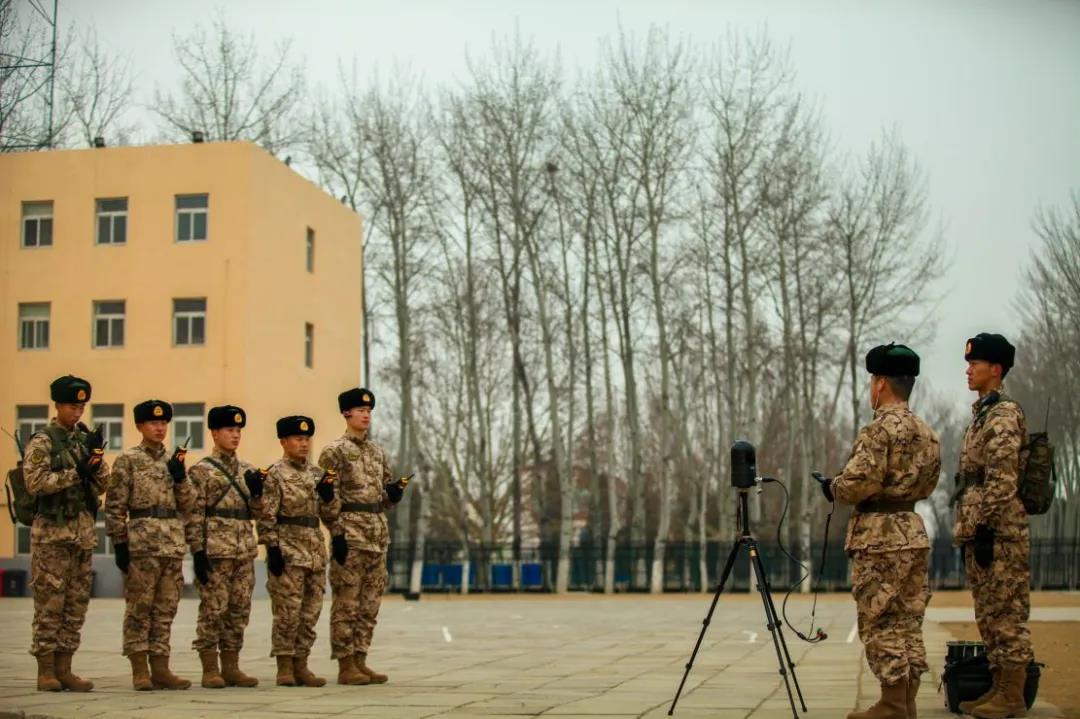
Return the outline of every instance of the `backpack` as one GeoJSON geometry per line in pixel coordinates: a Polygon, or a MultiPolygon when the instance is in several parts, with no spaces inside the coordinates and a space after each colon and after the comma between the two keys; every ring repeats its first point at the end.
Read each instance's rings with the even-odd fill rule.
{"type": "MultiPolygon", "coordinates": [[[[9,515],[13,524],[17,522],[26,526],[32,526],[35,517],[38,513],[38,501],[36,497],[30,494],[26,488],[22,454],[22,446],[16,437],[16,442],[20,450],[20,457],[15,468],[8,471],[5,490],[9,515]]],[[[53,431],[53,427],[47,427],[39,432],[48,435],[51,441],[50,462],[53,470],[64,467],[63,453],[66,449],[66,445],[62,440],[63,435],[58,431],[53,431]]]]}
{"type": "Polygon", "coordinates": [[[1054,463],[1054,448],[1046,432],[1030,433],[1027,443],[1021,447],[1020,456],[1021,471],[1018,478],[1018,495],[1029,515],[1045,514],[1050,508],[1055,494],[1057,478],[1054,463]]]}

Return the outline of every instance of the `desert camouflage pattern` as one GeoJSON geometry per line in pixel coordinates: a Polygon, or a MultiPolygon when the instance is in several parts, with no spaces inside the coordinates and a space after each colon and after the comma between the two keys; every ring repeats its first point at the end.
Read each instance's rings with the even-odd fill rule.
{"type": "Polygon", "coordinates": [[[385,553],[358,550],[350,546],[344,567],[335,561],[330,561],[330,582],[333,592],[330,623],[332,658],[339,658],[362,653],[368,653],[388,576],[385,553]]]}
{"type": "Polygon", "coordinates": [[[128,543],[131,556],[182,558],[187,548],[185,541],[185,517],[195,507],[196,491],[189,479],[175,484],[165,466],[170,454],[163,445],[153,446],[144,442],[123,452],[115,461],[105,504],[106,530],[115,543],[128,543]],[[148,518],[128,519],[129,510],[157,507],[177,510],[176,518],[148,518]]]}
{"type": "Polygon", "coordinates": [[[91,570],[92,549],[83,549],[76,544],[32,543],[30,584],[34,603],[34,613],[30,654],[36,655],[57,652],[75,653],[80,645],[81,631],[89,604],[92,577],[91,570]]]}
{"type": "MultiPolygon", "coordinates": [[[[78,429],[66,430],[73,440],[69,444],[69,450],[61,454],[63,469],[52,469],[52,439],[43,432],[35,433],[25,446],[23,471],[27,491],[36,497],[57,493],[83,483],[76,470],[76,463],[86,458],[85,433],[78,429]]],[[[67,544],[90,550],[96,548],[95,518],[85,509],[59,523],[53,515],[39,515],[35,517],[31,530],[31,544],[67,544]]],[[[110,479],[110,470],[103,460],[92,477],[92,484],[97,496],[106,490],[110,479]]],[[[50,422],[51,427],[64,429],[54,417],[50,422]]]]}
{"type": "MultiPolygon", "coordinates": [[[[924,422],[912,413],[906,403],[900,402],[876,409],[874,420],[859,431],[851,455],[842,472],[832,480],[832,490],[837,502],[855,505],[866,500],[918,501],[931,495],[938,482],[940,470],[940,445],[936,433],[924,422]]],[[[845,548],[850,552],[895,552],[901,550],[928,549],[930,545],[923,521],[916,512],[881,513],[854,511],[849,519],[845,548]]]]}
{"type": "Polygon", "coordinates": [[[1029,586],[1030,582],[1029,539],[995,541],[993,562],[989,568],[981,568],[974,559],[974,544],[964,547],[966,580],[972,591],[977,625],[981,636],[987,647],[988,659],[992,665],[1010,669],[1026,667],[1033,657],[1030,634],[1027,624],[1030,612],[1029,586]]]}
{"type": "Polygon", "coordinates": [[[133,653],[146,652],[152,655],[169,656],[171,627],[176,614],[183,586],[182,561],[179,557],[132,556],[124,584],[124,594],[127,605],[123,625],[123,653],[126,657],[133,653]]]}
{"type": "MultiPolygon", "coordinates": [[[[257,546],[252,521],[210,516],[206,516],[207,508],[238,511],[248,509],[248,502],[233,488],[225,474],[204,457],[188,469],[188,478],[197,492],[194,506],[185,524],[186,541],[192,553],[205,550],[210,558],[255,559],[257,552],[257,546]]],[[[210,456],[232,474],[237,485],[246,495],[247,490],[243,477],[244,473],[255,467],[237,458],[235,454],[228,454],[215,447],[210,456]]]]}
{"type": "Polygon", "coordinates": [[[243,646],[244,633],[250,617],[255,578],[254,558],[214,558],[208,584],[204,585],[197,580],[195,582],[200,598],[196,628],[196,637],[192,644],[194,651],[240,651],[243,646]]]}
{"type": "MultiPolygon", "coordinates": [[[[281,459],[269,468],[262,497],[252,503],[258,518],[259,542],[267,546],[279,546],[287,566],[303,567],[319,573],[325,573],[327,557],[326,538],[320,527],[311,528],[293,525],[279,525],[276,520],[278,515],[293,517],[317,517],[328,527],[333,526],[339,515],[341,502],[336,491],[334,500],[329,503],[322,502],[315,491],[315,486],[324,476],[324,470],[307,463],[300,464],[288,459],[281,459]]],[[[340,478],[335,484],[336,490],[340,490],[340,478]]]]}
{"type": "Polygon", "coordinates": [[[998,540],[1028,541],[1030,536],[1028,516],[1017,494],[1019,475],[1021,471],[1021,448],[1027,436],[1025,416],[1020,405],[1002,391],[978,399],[972,406],[972,421],[964,436],[959,465],[959,474],[968,480],[966,489],[960,497],[953,530],[954,544],[961,546],[973,540],[977,525],[984,524],[993,529],[998,540]]]}
{"type": "Polygon", "coordinates": [[[271,656],[285,656],[308,657],[316,637],[315,628],[321,613],[326,579],[324,563],[317,571],[305,566],[291,565],[286,559],[286,567],[279,578],[268,572],[267,588],[271,598],[272,614],[271,656]]]}
{"type": "Polygon", "coordinates": [[[912,549],[886,553],[859,550],[852,555],[852,592],[856,601],[858,630],[870,668],[880,683],[891,686],[908,677],[918,677],[929,670],[922,632],[923,619],[930,596],[928,575],[929,549],[912,549]]]}
{"type": "MultiPolygon", "coordinates": [[[[337,472],[336,497],[343,503],[381,503],[385,509],[391,507],[384,488],[395,481],[391,474],[390,463],[384,450],[366,436],[362,438],[347,434],[327,445],[321,453],[317,464],[324,469],[332,469],[337,472]]],[[[388,520],[385,513],[342,512],[331,527],[331,535],[344,534],[349,547],[370,552],[385,552],[389,544],[388,520]]]]}

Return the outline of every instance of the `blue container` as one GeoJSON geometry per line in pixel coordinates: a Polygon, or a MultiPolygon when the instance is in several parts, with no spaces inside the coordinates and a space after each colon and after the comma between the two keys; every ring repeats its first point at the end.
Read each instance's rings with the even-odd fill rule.
{"type": "Polygon", "coordinates": [[[424,588],[434,588],[440,586],[440,578],[442,566],[437,564],[426,564],[423,566],[421,583],[424,588]]]}
{"type": "Polygon", "coordinates": [[[491,567],[491,578],[492,588],[497,589],[508,589],[512,588],[513,572],[513,567],[509,564],[496,564],[491,567]]]}
{"type": "Polygon", "coordinates": [[[450,589],[456,588],[461,586],[463,568],[461,564],[442,565],[442,581],[445,586],[450,589]]]}
{"type": "Polygon", "coordinates": [[[522,578],[522,587],[541,587],[543,582],[542,579],[542,565],[539,563],[524,563],[521,568],[522,578]]]}

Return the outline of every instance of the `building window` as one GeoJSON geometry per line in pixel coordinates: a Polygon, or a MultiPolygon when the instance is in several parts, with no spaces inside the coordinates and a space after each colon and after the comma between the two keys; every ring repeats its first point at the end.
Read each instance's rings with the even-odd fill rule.
{"type": "Polygon", "coordinates": [[[193,298],[189,299],[173,299],[173,340],[175,346],[193,346],[205,344],[206,309],[206,298],[193,298]]]}
{"type": "Polygon", "coordinates": [[[106,245],[126,244],[126,233],[128,202],[127,198],[117,198],[115,199],[100,199],[96,200],[97,212],[97,244],[106,245]]]}
{"type": "Polygon", "coordinates": [[[305,323],[305,342],[304,346],[305,366],[309,368],[313,367],[314,339],[314,328],[312,323],[305,323]]]}
{"type": "Polygon", "coordinates": [[[124,346],[125,301],[94,301],[94,333],[93,344],[94,348],[120,347],[124,346]]]}
{"type": "Polygon", "coordinates": [[[19,405],[16,410],[17,435],[24,447],[33,434],[45,428],[49,421],[47,405],[19,405]]]}
{"type": "Polygon", "coordinates": [[[50,303],[19,303],[19,349],[25,350],[34,349],[48,349],[49,345],[50,315],[50,303]]]}
{"type": "Polygon", "coordinates": [[[208,234],[208,195],[192,195],[176,196],[176,236],[177,242],[206,241],[208,234]]]}
{"type": "Polygon", "coordinates": [[[190,450],[202,450],[204,446],[204,405],[200,403],[178,403],[173,406],[174,411],[172,423],[172,430],[173,448],[183,445],[186,440],[191,439],[186,447],[190,450]]]}
{"type": "Polygon", "coordinates": [[[315,231],[311,228],[307,228],[306,235],[306,268],[309,273],[314,273],[315,253],[315,231]]]}
{"type": "Polygon", "coordinates": [[[107,449],[111,451],[117,451],[123,449],[123,404],[92,404],[92,418],[94,425],[102,427],[107,449]]]}
{"type": "Polygon", "coordinates": [[[53,204],[51,200],[46,202],[24,202],[22,206],[23,232],[22,246],[28,248],[53,246],[53,204]]]}

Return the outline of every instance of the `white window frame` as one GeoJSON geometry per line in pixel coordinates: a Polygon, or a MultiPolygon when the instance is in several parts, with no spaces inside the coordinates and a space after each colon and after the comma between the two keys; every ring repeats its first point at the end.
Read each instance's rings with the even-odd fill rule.
{"type": "Polygon", "coordinates": [[[209,193],[197,193],[184,195],[176,195],[174,200],[175,216],[174,238],[177,243],[205,242],[209,238],[209,193]],[[204,198],[206,204],[202,207],[180,207],[181,201],[194,198],[204,198]],[[202,215],[204,220],[204,236],[199,238],[194,237],[194,232],[197,215],[202,215]],[[188,218],[189,237],[181,237],[180,229],[182,216],[188,218]]]}
{"type": "Polygon", "coordinates": [[[92,345],[96,349],[123,348],[126,340],[126,300],[94,300],[93,307],[92,345]],[[107,321],[108,342],[102,343],[98,331],[99,321],[107,321]],[[103,305],[117,303],[123,305],[120,313],[100,311],[103,305]],[[119,325],[122,338],[120,342],[114,342],[113,338],[119,325]]]}
{"type": "Polygon", "coordinates": [[[19,303],[18,308],[18,346],[19,350],[48,350],[50,345],[51,315],[51,302],[39,302],[37,303],[19,303]],[[29,331],[30,343],[26,342],[29,331]]]}
{"type": "Polygon", "coordinates": [[[181,445],[190,435],[190,442],[187,449],[191,451],[199,451],[205,448],[205,433],[206,427],[205,416],[205,405],[201,403],[177,403],[173,405],[174,409],[171,432],[173,449],[181,445]]]}
{"type": "Polygon", "coordinates": [[[97,198],[95,205],[96,212],[95,221],[95,245],[127,245],[128,213],[128,198],[123,197],[115,198],[97,198]],[[124,201],[124,210],[102,210],[103,203],[124,201]],[[123,219],[124,235],[122,240],[115,240],[117,223],[119,219],[123,219]],[[109,227],[108,238],[104,241],[101,235],[101,219],[107,219],[109,227]]]}
{"type": "Polygon", "coordinates": [[[53,246],[55,225],[54,220],[54,211],[53,200],[44,201],[22,202],[22,208],[20,234],[20,246],[25,249],[35,249],[53,246]],[[47,221],[48,225],[48,242],[42,242],[42,224],[47,221]],[[32,222],[34,226],[34,243],[30,244],[27,230],[32,222]]]}
{"type": "Polygon", "coordinates": [[[206,342],[207,320],[207,298],[173,298],[173,347],[196,347],[205,346],[206,342]],[[177,310],[178,302],[185,302],[202,301],[203,310],[177,310]],[[198,342],[192,340],[193,335],[192,328],[195,321],[202,319],[202,340],[198,342]],[[180,343],[180,326],[182,322],[186,324],[188,340],[180,343]]]}
{"type": "Polygon", "coordinates": [[[103,425],[103,435],[106,441],[106,451],[119,451],[123,449],[123,442],[124,406],[120,404],[101,403],[103,404],[93,404],[91,408],[92,422],[94,426],[103,425]]]}

